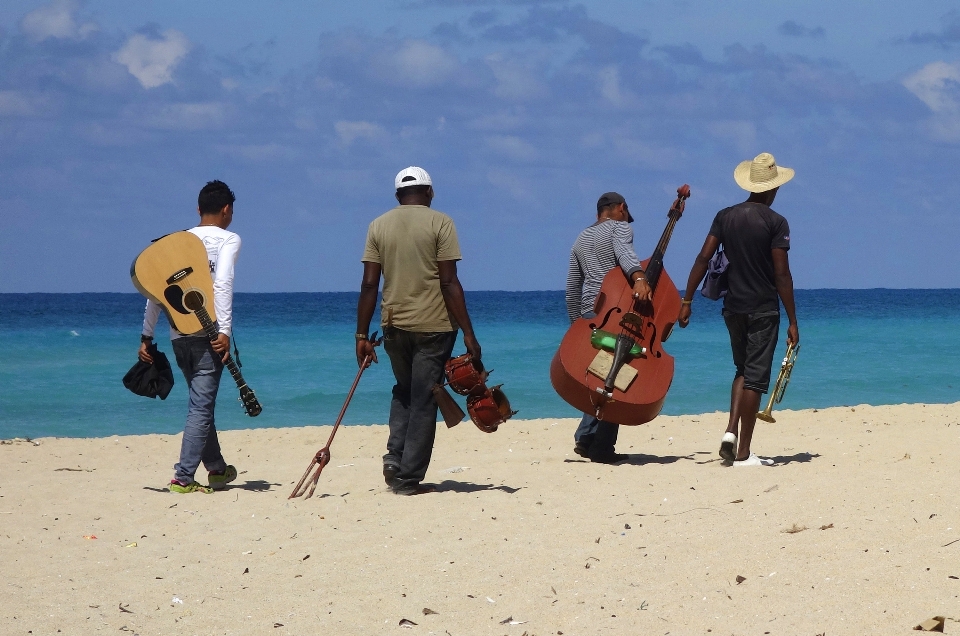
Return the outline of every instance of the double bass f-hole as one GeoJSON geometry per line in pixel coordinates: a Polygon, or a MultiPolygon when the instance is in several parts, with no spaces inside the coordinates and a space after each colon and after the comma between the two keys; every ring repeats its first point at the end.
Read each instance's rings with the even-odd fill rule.
{"type": "Polygon", "coordinates": [[[598,326],[594,323],[590,323],[590,328],[594,330],[602,329],[609,321],[611,316],[614,312],[620,313],[622,310],[616,306],[607,311],[602,322],[598,326]]]}

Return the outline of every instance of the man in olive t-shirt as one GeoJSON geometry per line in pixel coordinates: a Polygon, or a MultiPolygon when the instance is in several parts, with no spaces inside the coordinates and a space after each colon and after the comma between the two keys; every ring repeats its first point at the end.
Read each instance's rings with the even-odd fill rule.
{"type": "Polygon", "coordinates": [[[383,458],[383,472],[386,483],[398,494],[415,494],[426,491],[421,485],[429,464],[436,432],[437,408],[432,391],[434,384],[442,382],[445,362],[450,358],[459,327],[464,333],[464,345],[476,361],[481,359],[481,348],[475,337],[458,277],[456,263],[461,257],[455,226],[450,217],[429,207],[434,196],[431,177],[422,168],[410,167],[401,171],[395,178],[396,197],[400,205],[374,220],[369,227],[363,257],[364,271],[358,308],[356,346],[358,365],[369,356],[376,363],[376,354],[368,336],[381,276],[384,280],[381,304],[381,319],[385,347],[396,379],[390,409],[387,453],[383,458]]]}

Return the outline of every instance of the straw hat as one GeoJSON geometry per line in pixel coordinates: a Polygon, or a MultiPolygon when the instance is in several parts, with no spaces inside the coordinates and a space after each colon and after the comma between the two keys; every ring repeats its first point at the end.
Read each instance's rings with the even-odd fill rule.
{"type": "Polygon", "coordinates": [[[740,187],[750,192],[757,193],[768,191],[780,186],[792,179],[795,173],[794,169],[778,166],[772,154],[762,153],[755,157],[752,161],[748,160],[740,163],[734,171],[734,179],[740,187]]]}

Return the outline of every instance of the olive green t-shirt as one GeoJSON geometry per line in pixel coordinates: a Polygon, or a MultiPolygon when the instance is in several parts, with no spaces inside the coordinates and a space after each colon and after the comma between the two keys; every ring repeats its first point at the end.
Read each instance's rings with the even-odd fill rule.
{"type": "Polygon", "coordinates": [[[448,332],[458,329],[457,324],[446,308],[440,289],[438,261],[461,260],[461,255],[455,225],[449,216],[425,206],[415,205],[400,205],[374,220],[369,227],[362,261],[380,263],[384,280],[381,307],[381,323],[414,332],[448,332]]]}

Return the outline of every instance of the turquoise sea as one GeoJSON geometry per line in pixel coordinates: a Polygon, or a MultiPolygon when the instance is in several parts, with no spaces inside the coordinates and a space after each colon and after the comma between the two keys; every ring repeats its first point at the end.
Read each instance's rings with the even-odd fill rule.
{"type": "MultiPolygon", "coordinates": [[[[0,294],[0,438],[55,436],[81,437],[181,431],[186,409],[185,383],[175,368],[177,383],[166,402],[138,397],[125,390],[120,379],[135,361],[144,300],[137,294],[0,294]]],[[[793,409],[859,404],[946,403],[960,400],[960,290],[827,290],[797,290],[802,349],[782,407],[793,409]]],[[[225,372],[216,416],[219,429],[329,424],[334,421],[356,371],[353,340],[356,293],[301,293],[297,294],[236,294],[235,326],[245,377],[265,408],[259,418],[248,418],[235,398],[238,392],[225,372]]],[[[562,291],[536,292],[467,292],[467,299],[488,368],[495,369],[491,381],[502,384],[520,418],[579,416],[552,391],[547,368],[567,325],[562,291]]],[[[675,332],[665,346],[676,359],[676,376],[664,408],[664,414],[686,414],[726,410],[733,371],[726,331],[720,313],[721,305],[696,296],[692,326],[675,332]]],[[[345,421],[350,424],[386,423],[392,375],[384,353],[380,364],[365,373],[345,421]]],[[[159,338],[160,347],[174,363],[169,340],[159,338]]],[[[775,366],[785,351],[783,325],[775,366]]],[[[157,334],[166,334],[163,318],[157,334]]]]}

